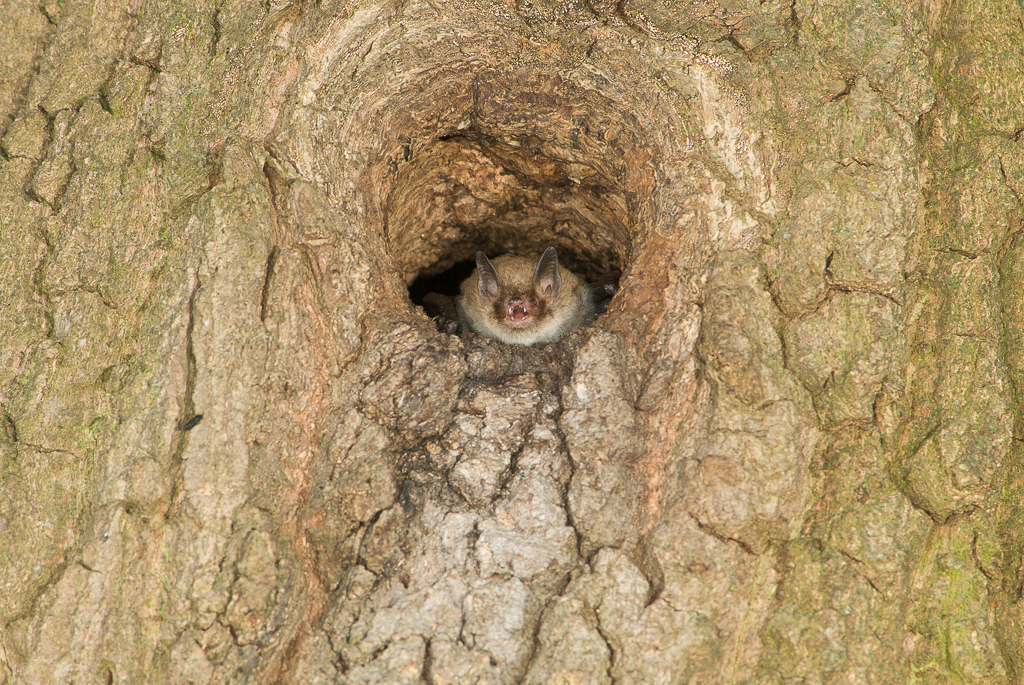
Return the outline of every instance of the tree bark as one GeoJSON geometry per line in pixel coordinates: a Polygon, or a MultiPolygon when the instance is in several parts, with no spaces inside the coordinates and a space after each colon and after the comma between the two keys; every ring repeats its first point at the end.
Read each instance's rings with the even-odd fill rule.
{"type": "Polygon", "coordinates": [[[223,2],[6,0],[0,13],[0,217],[0,683],[1024,683],[1024,332],[1024,150],[1023,7],[1010,0],[694,0],[223,2]],[[593,281],[618,280],[618,292],[598,321],[556,343],[527,348],[442,333],[409,298],[409,284],[485,252],[539,252],[551,244],[572,270],[593,281]]]}

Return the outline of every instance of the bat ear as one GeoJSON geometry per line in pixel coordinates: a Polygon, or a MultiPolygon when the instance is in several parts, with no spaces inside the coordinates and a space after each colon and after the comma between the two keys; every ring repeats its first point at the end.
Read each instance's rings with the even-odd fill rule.
{"type": "Polygon", "coordinates": [[[497,298],[500,292],[501,283],[495,268],[482,251],[476,252],[476,261],[478,276],[478,291],[481,298],[487,300],[493,300],[497,298]]]}
{"type": "Polygon", "coordinates": [[[534,274],[534,286],[537,293],[543,297],[556,298],[560,292],[561,280],[558,263],[557,250],[553,247],[548,247],[541,256],[534,274]]]}

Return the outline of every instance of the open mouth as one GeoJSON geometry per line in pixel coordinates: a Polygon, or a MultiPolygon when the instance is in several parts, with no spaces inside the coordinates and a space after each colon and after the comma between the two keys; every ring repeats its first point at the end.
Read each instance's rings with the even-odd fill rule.
{"type": "Polygon", "coordinates": [[[524,305],[520,303],[511,303],[506,310],[506,323],[513,327],[522,327],[530,323],[532,316],[524,305]]]}

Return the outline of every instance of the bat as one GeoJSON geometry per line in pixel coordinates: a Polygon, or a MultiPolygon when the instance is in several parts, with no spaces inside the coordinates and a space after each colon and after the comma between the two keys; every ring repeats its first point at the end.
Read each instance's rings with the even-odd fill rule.
{"type": "Polygon", "coordinates": [[[482,251],[476,254],[476,271],[461,284],[461,296],[456,299],[458,319],[462,327],[508,344],[530,345],[556,341],[566,334],[593,320],[597,315],[592,288],[586,282],[558,263],[557,250],[549,246],[537,262],[525,256],[503,255],[491,261],[482,251]]]}

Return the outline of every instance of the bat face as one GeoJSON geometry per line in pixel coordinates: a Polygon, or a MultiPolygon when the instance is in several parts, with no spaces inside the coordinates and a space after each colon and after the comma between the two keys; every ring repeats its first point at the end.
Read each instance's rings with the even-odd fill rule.
{"type": "Polygon", "coordinates": [[[496,260],[504,273],[504,278],[482,252],[477,253],[478,292],[481,302],[490,303],[493,310],[492,318],[496,324],[506,326],[513,330],[525,331],[537,326],[548,318],[552,310],[548,305],[560,295],[561,281],[555,248],[548,248],[538,262],[529,281],[525,278],[527,274],[524,268],[534,266],[525,258],[500,258],[496,260]]]}
{"type": "Polygon", "coordinates": [[[539,342],[552,342],[594,317],[593,298],[589,287],[574,274],[559,265],[556,248],[548,247],[537,262],[525,257],[505,254],[492,262],[481,252],[477,252],[477,271],[462,284],[462,294],[457,303],[461,323],[471,330],[507,343],[529,345],[539,342]]]}

